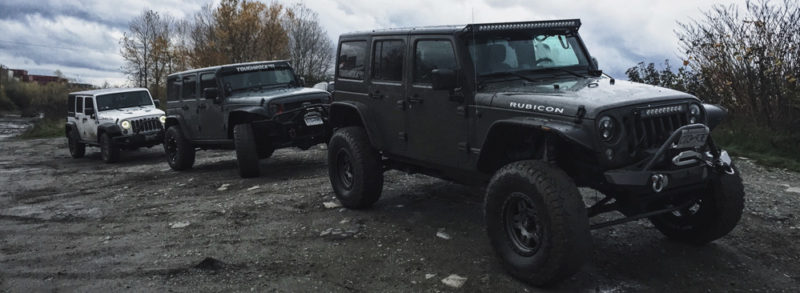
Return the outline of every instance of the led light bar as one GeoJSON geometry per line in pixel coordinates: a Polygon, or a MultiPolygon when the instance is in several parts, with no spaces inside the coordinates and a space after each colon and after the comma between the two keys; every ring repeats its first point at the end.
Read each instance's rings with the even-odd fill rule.
{"type": "Polygon", "coordinates": [[[481,32],[503,30],[519,30],[542,29],[577,29],[580,27],[581,23],[579,19],[571,19],[569,20],[537,21],[525,22],[501,23],[477,24],[470,25],[467,27],[474,27],[476,31],[481,32]]]}
{"type": "Polygon", "coordinates": [[[674,114],[686,112],[686,105],[673,105],[669,106],[645,109],[641,110],[640,115],[643,117],[661,116],[674,114]]]}

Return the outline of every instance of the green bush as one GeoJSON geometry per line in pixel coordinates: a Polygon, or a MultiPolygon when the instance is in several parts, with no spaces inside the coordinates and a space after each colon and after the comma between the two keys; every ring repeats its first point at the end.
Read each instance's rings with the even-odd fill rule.
{"type": "Polygon", "coordinates": [[[771,130],[765,127],[758,126],[754,123],[741,120],[728,120],[714,130],[712,135],[716,143],[723,148],[735,155],[747,157],[756,160],[759,164],[772,167],[783,168],[800,172],[800,134],[786,131],[781,131],[771,130]]]}
{"type": "Polygon", "coordinates": [[[17,108],[15,104],[6,96],[4,88],[0,88],[0,112],[12,112],[17,110],[17,108]]]}
{"type": "Polygon", "coordinates": [[[25,139],[41,138],[45,138],[60,137],[65,135],[64,128],[64,120],[56,119],[42,119],[36,121],[32,127],[18,137],[25,139]]]}

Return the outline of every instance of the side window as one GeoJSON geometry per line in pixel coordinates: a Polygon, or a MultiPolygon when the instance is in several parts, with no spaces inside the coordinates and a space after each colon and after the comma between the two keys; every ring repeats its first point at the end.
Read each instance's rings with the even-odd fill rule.
{"type": "Polygon", "coordinates": [[[180,100],[180,93],[181,81],[176,77],[172,77],[167,80],[167,97],[168,101],[171,101],[180,100]]]}
{"type": "Polygon", "coordinates": [[[372,74],[372,78],[375,80],[390,81],[402,81],[404,49],[404,42],[400,40],[386,40],[384,41],[376,41],[373,51],[372,74]]]}
{"type": "Polygon", "coordinates": [[[85,98],[81,97],[77,97],[76,99],[75,110],[76,113],[83,113],[83,105],[84,101],[82,100],[85,98]]]}
{"type": "Polygon", "coordinates": [[[337,69],[338,69],[338,76],[342,78],[360,80],[364,79],[366,52],[366,48],[367,44],[366,41],[350,41],[348,42],[342,42],[340,50],[337,69]]]}
{"type": "Polygon", "coordinates": [[[89,97],[87,97],[83,100],[85,101],[84,114],[86,111],[86,109],[94,109],[94,102],[93,98],[89,97]]]}
{"type": "Polygon", "coordinates": [[[204,73],[200,75],[200,88],[201,92],[206,88],[216,88],[217,86],[217,82],[216,77],[214,73],[204,73]]]}
{"type": "Polygon", "coordinates": [[[193,75],[186,76],[183,78],[182,87],[182,98],[185,99],[195,99],[197,94],[196,89],[197,79],[196,75],[192,74],[193,75]]]}
{"type": "Polygon", "coordinates": [[[456,61],[453,48],[451,42],[447,40],[421,40],[416,43],[414,63],[413,83],[431,84],[431,71],[434,69],[456,69],[456,61]]]}
{"type": "Polygon", "coordinates": [[[69,95],[67,105],[68,117],[74,117],[76,108],[75,103],[76,97],[72,95],[69,95]]]}

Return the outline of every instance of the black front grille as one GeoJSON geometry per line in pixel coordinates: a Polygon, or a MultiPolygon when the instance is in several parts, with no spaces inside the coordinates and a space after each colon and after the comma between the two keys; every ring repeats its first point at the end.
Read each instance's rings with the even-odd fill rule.
{"type": "Polygon", "coordinates": [[[650,116],[644,117],[639,113],[635,114],[631,132],[633,143],[635,149],[647,149],[660,147],[676,129],[688,124],[688,119],[685,112],[678,112],[662,115],[650,116]]]}
{"type": "Polygon", "coordinates": [[[132,129],[134,133],[144,132],[157,131],[162,129],[162,126],[158,118],[146,118],[134,120],[131,121],[132,129]]]}

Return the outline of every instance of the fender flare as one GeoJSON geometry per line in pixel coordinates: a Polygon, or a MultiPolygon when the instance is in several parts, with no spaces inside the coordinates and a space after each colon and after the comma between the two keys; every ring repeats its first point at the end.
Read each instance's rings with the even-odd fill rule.
{"type": "Polygon", "coordinates": [[[69,136],[69,131],[75,129],[77,132],[77,124],[73,121],[69,121],[65,123],[65,135],[69,136]]]}
{"type": "Polygon", "coordinates": [[[721,106],[712,104],[705,104],[704,102],[703,106],[706,114],[706,123],[709,129],[713,130],[717,126],[727,117],[728,113],[727,109],[721,106]]]}
{"type": "Polygon", "coordinates": [[[364,127],[366,131],[371,144],[375,149],[383,149],[383,142],[381,134],[376,128],[376,124],[369,113],[368,108],[363,102],[352,101],[331,102],[330,107],[328,120],[331,126],[331,130],[345,125],[346,118],[338,114],[344,113],[346,111],[353,111],[357,113],[362,127],[364,127]]]}
{"type": "Polygon", "coordinates": [[[177,125],[181,130],[185,138],[188,134],[186,127],[186,124],[182,115],[168,115],[166,119],[166,122],[164,126],[165,133],[167,129],[173,125],[177,125]]]}
{"type": "Polygon", "coordinates": [[[544,132],[556,135],[564,141],[570,143],[576,144],[588,150],[595,150],[595,143],[591,135],[591,128],[593,124],[593,120],[585,120],[580,124],[565,121],[545,119],[530,117],[518,117],[494,121],[488,131],[486,137],[480,150],[478,161],[479,168],[487,165],[486,161],[492,150],[491,146],[493,134],[503,127],[516,127],[527,128],[544,132]]]}
{"type": "Polygon", "coordinates": [[[250,106],[246,107],[238,108],[230,112],[229,113],[229,117],[235,114],[236,113],[243,113],[254,114],[265,117],[265,118],[270,116],[266,108],[259,106],[250,106]]]}
{"type": "Polygon", "coordinates": [[[122,134],[122,130],[120,126],[115,123],[107,122],[106,123],[100,124],[97,128],[97,133],[98,141],[100,138],[102,133],[109,133],[109,136],[114,137],[122,134]]]}

